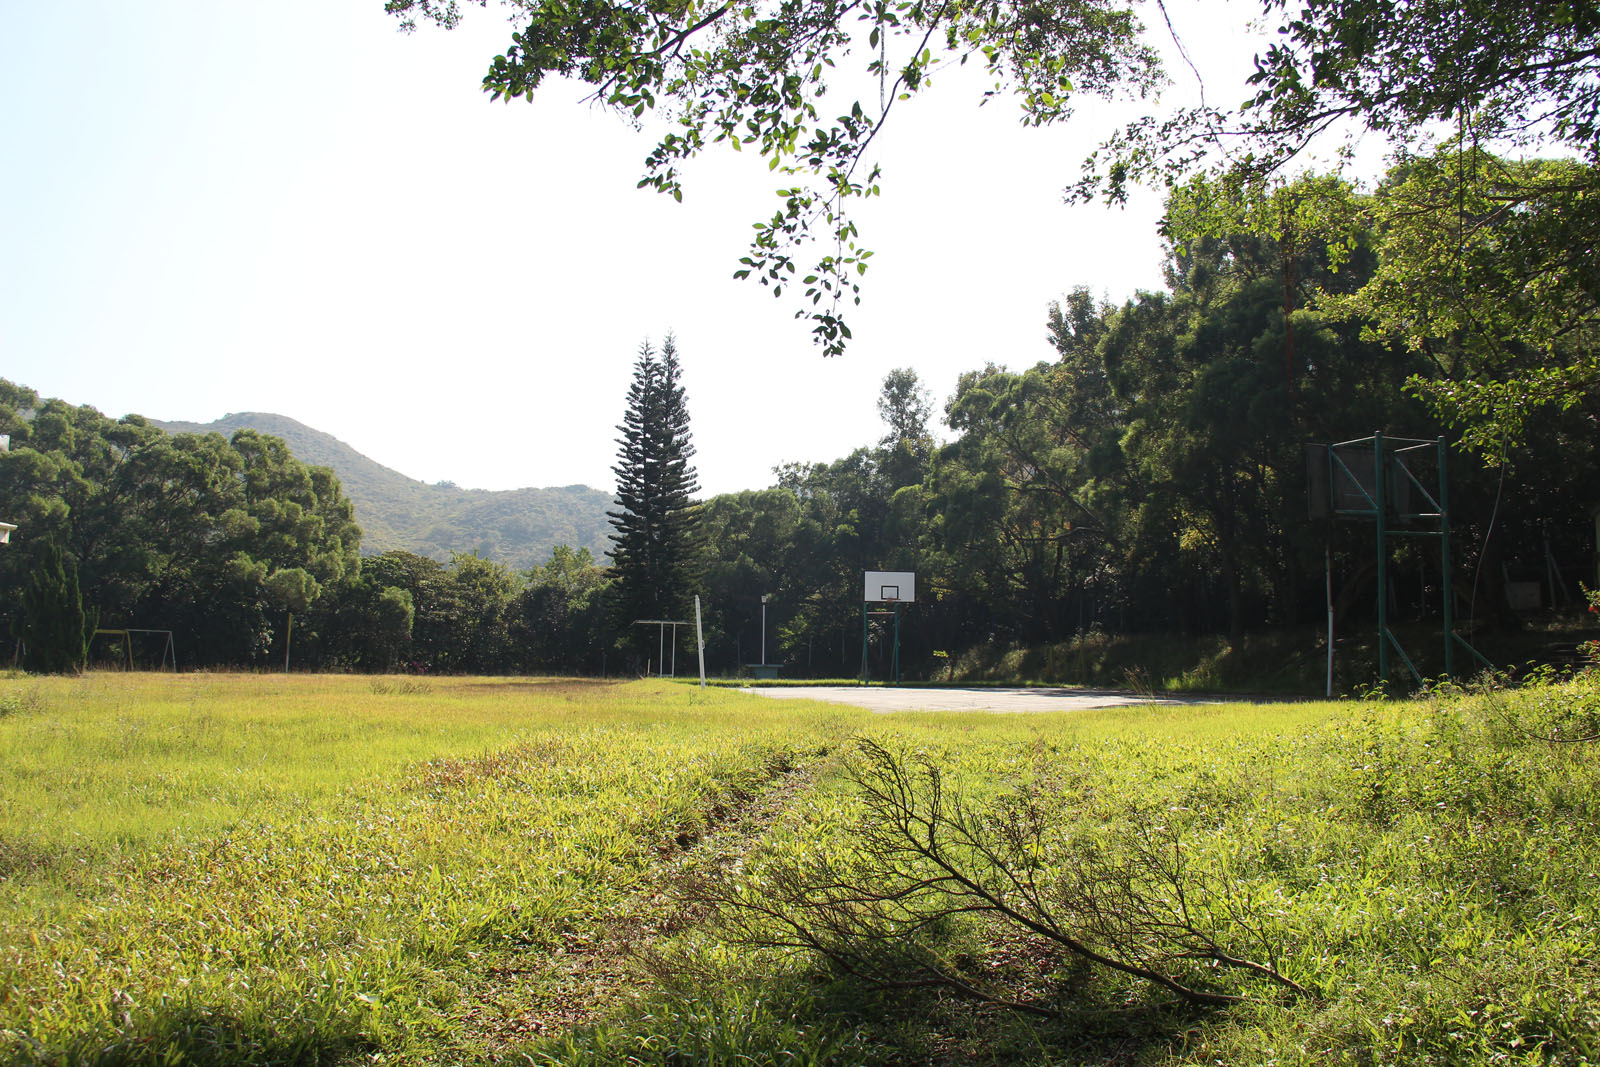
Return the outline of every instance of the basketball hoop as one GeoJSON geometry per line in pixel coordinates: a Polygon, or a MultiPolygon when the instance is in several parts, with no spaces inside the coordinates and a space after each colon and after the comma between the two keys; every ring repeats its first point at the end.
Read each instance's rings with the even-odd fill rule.
{"type": "Polygon", "coordinates": [[[909,602],[915,600],[915,573],[911,572],[867,571],[864,576],[864,602],[886,603],[909,602]]]}
{"type": "Polygon", "coordinates": [[[861,674],[863,686],[869,683],[868,657],[869,639],[868,617],[873,615],[892,616],[894,620],[894,641],[889,681],[897,683],[899,679],[900,608],[902,602],[915,603],[915,572],[866,571],[864,575],[864,589],[862,609],[862,624],[863,628],[861,674]]]}

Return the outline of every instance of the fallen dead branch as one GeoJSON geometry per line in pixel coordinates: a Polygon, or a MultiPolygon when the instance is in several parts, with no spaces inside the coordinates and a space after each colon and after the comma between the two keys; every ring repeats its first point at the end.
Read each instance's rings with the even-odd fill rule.
{"type": "Polygon", "coordinates": [[[944,987],[968,997],[1039,1015],[1054,1014],[1049,1006],[1013,995],[973,963],[950,935],[958,923],[973,916],[1003,922],[1091,966],[1137,978],[1196,1005],[1221,1006],[1247,999],[1214,979],[1221,973],[1243,975],[1293,996],[1315,995],[1281,971],[1272,937],[1251,904],[1225,876],[1194,864],[1178,830],[1149,811],[1131,809],[1112,826],[1081,834],[1064,824],[1062,799],[1025,790],[977,812],[950,793],[939,765],[925,756],[897,753],[872,740],[860,740],[846,771],[863,804],[845,848],[769,858],[745,877],[713,884],[703,891],[720,910],[730,938],[747,945],[805,949],[843,972],[882,988],[944,987]]]}

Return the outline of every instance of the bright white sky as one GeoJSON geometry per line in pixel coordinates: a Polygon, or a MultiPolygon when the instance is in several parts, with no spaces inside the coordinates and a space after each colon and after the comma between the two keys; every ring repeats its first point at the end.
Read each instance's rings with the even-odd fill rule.
{"type": "MultiPolygon", "coordinates": [[[[732,276],[753,221],[776,206],[777,179],[754,154],[717,153],[693,168],[683,204],[634,187],[653,138],[580,103],[581,86],[549,85],[537,104],[490,104],[478,81],[508,35],[498,13],[471,8],[462,29],[401,35],[379,0],[165,1],[55,0],[5,4],[0,69],[0,377],[110,414],[205,422],[235,411],[272,411],[298,419],[415,478],[490,489],[582,483],[610,490],[615,434],[637,345],[676,332],[705,494],[768,486],[776,463],[833,460],[882,436],[874,399],[890,368],[913,366],[941,406],[961,372],[992,362],[1021,368],[1047,358],[1046,305],[1080,283],[1117,302],[1160,283],[1155,196],[1122,211],[1062,205],[1060,192],[1118,115],[1090,100],[1070,127],[1026,131],[1006,102],[978,108],[976,90],[947,83],[897,113],[879,142],[886,198],[860,217],[865,244],[876,250],[847,356],[823,360],[789,303],[732,276]]],[[[1253,48],[1242,27],[1260,9],[1251,1],[1177,0],[1172,9],[1214,102],[1236,103],[1253,48]]],[[[1173,99],[1193,97],[1194,77],[1175,64],[1173,99]]]]}

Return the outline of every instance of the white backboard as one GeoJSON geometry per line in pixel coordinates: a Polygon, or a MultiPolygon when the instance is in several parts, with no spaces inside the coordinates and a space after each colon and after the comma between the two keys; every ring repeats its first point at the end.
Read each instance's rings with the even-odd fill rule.
{"type": "Polygon", "coordinates": [[[864,602],[886,602],[890,601],[911,602],[915,600],[915,572],[866,571],[865,576],[864,602]]]}

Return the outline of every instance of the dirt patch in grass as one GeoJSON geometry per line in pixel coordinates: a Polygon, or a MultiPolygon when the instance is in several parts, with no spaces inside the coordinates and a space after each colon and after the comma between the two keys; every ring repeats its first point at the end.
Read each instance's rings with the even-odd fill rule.
{"type": "Polygon", "coordinates": [[[441,689],[468,691],[516,691],[537,690],[541,695],[556,694],[566,692],[591,694],[626,684],[625,681],[613,679],[550,678],[546,679],[521,679],[498,681],[467,681],[456,683],[441,681],[437,683],[441,689]]]}
{"type": "Polygon", "coordinates": [[[86,858],[88,854],[87,849],[49,848],[26,842],[0,839],[0,881],[12,880],[21,881],[48,876],[51,872],[70,868],[87,862],[86,858]]]}
{"type": "Polygon", "coordinates": [[[462,1033],[468,1042],[483,1049],[491,1063],[529,1041],[600,1021],[628,1001],[639,1001],[658,987],[651,968],[654,947],[663,940],[706,920],[706,906],[681,888],[712,870],[732,864],[758,842],[767,827],[788,808],[796,794],[811,784],[812,766],[777,765],[767,787],[753,794],[737,794],[711,807],[700,827],[681,828],[655,845],[653,861],[631,893],[616,908],[589,927],[558,933],[555,944],[531,945],[500,955],[487,965],[463,995],[462,1033]]]}
{"type": "Polygon", "coordinates": [[[533,770],[572,755],[571,748],[561,738],[545,738],[475,757],[461,758],[440,758],[431,760],[425,765],[418,784],[424,790],[467,788],[481,781],[512,781],[526,777],[533,770]]]}

